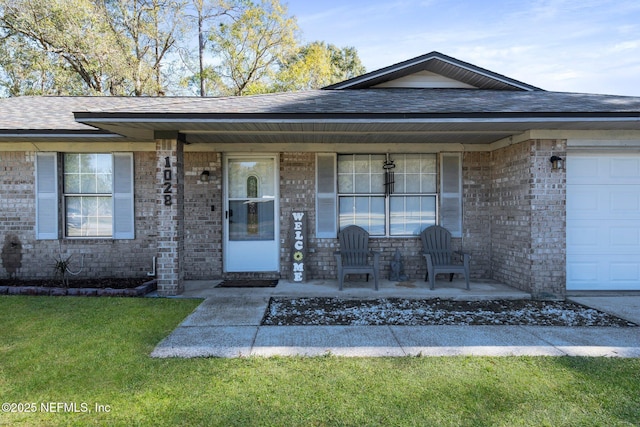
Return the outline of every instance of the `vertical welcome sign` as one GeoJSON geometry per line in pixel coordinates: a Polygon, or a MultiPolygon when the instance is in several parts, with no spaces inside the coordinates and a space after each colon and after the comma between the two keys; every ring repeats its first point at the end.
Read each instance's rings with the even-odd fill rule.
{"type": "Polygon", "coordinates": [[[291,230],[290,234],[292,265],[292,281],[297,282],[302,282],[306,281],[306,270],[305,266],[307,251],[307,237],[306,216],[306,212],[292,212],[291,230]]]}

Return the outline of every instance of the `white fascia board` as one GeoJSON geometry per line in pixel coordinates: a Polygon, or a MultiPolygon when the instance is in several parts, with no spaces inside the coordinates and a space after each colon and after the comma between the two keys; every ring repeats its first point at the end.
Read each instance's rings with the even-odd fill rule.
{"type": "MultiPolygon", "coordinates": [[[[272,124],[282,124],[286,123],[297,124],[330,123],[344,123],[348,124],[371,123],[383,124],[406,123],[556,123],[579,122],[640,122],[640,117],[617,117],[492,117],[480,118],[476,117],[470,118],[461,117],[441,118],[388,118],[372,119],[368,118],[310,119],[248,119],[240,118],[236,119],[224,118],[219,119],[205,118],[178,119],[162,118],[153,119],[127,118],[122,118],[115,120],[120,123],[136,123],[141,124],[168,123],[187,124],[192,123],[196,124],[209,123],[242,123],[253,124],[257,123],[272,124]]],[[[105,119],[97,118],[92,120],[88,123],[114,122],[113,118],[105,119]]],[[[117,134],[113,137],[122,137],[117,134]]]]}
{"type": "Polygon", "coordinates": [[[95,134],[78,134],[52,133],[48,134],[38,133],[4,133],[0,132],[0,138],[14,138],[18,140],[21,139],[30,138],[35,139],[40,138],[47,139],[54,138],[61,139],[59,138],[82,140],[86,139],[88,140],[92,139],[113,138],[120,139],[123,137],[120,135],[107,133],[95,134]]]}
{"type": "Polygon", "coordinates": [[[338,90],[347,88],[356,84],[360,84],[377,78],[384,75],[400,71],[407,68],[436,59],[446,63],[491,79],[528,91],[533,91],[530,87],[525,86],[515,83],[509,79],[501,78],[491,73],[482,71],[472,66],[464,65],[452,60],[444,58],[435,54],[419,60],[412,61],[400,66],[393,68],[394,70],[375,73],[370,76],[359,79],[354,82],[337,86],[333,89],[338,90]]]}

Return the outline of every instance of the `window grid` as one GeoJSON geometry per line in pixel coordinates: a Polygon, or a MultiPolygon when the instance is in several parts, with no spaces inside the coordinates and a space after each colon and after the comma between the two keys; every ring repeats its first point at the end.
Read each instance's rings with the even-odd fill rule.
{"type": "Polygon", "coordinates": [[[64,183],[65,237],[112,237],[113,233],[113,159],[111,154],[86,154],[64,154],[64,183]]]}
{"type": "Polygon", "coordinates": [[[339,221],[340,229],[353,224],[362,226],[373,236],[414,236],[419,234],[421,230],[437,222],[437,167],[435,154],[393,154],[389,156],[397,163],[394,170],[395,186],[394,194],[387,198],[384,197],[384,171],[382,167],[385,155],[352,155],[338,155],[338,187],[339,221]],[[363,188],[369,191],[364,193],[363,188]]]}

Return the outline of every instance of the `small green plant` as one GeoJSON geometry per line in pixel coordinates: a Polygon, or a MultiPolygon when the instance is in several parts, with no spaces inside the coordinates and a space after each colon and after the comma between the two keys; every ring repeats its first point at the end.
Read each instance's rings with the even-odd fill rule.
{"type": "Polygon", "coordinates": [[[68,288],[69,284],[69,274],[74,275],[79,274],[82,270],[84,266],[84,255],[82,258],[82,263],[80,269],[76,273],[70,270],[71,259],[73,254],[68,256],[64,256],[62,252],[62,246],[60,243],[59,248],[59,252],[57,258],[54,258],[54,267],[55,279],[61,278],[63,288],[68,288]]]}
{"type": "Polygon", "coordinates": [[[67,274],[69,271],[70,262],[72,254],[65,258],[64,259],[60,253],[59,259],[55,260],[54,266],[55,276],[56,279],[61,278],[62,283],[63,287],[67,288],[69,284],[69,279],[67,274]]]}

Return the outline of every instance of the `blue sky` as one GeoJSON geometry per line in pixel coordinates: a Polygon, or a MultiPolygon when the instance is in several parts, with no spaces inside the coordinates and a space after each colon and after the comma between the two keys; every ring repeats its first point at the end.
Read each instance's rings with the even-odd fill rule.
{"type": "Polygon", "coordinates": [[[320,40],[342,47],[355,46],[366,68],[370,71],[433,51],[439,52],[547,90],[640,96],[640,0],[343,0],[281,0],[296,17],[305,42],[320,40]]]}

